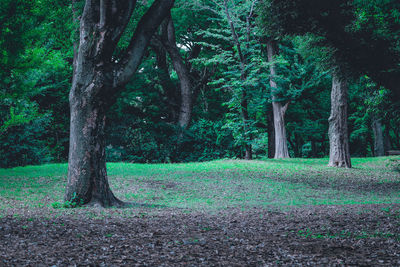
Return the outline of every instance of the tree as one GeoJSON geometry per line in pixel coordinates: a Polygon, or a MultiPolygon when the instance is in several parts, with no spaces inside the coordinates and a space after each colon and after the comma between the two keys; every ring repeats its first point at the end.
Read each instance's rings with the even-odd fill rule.
{"type": "Polygon", "coordinates": [[[400,36],[400,20],[398,19],[400,11],[400,2],[396,0],[389,0],[385,1],[377,0],[366,1],[362,0],[349,1],[345,0],[332,0],[328,1],[312,0],[265,0],[262,7],[263,23],[272,23],[278,34],[302,35],[307,34],[312,34],[319,37],[319,46],[329,47],[333,48],[332,53],[338,65],[346,65],[347,69],[355,76],[367,75],[380,85],[393,91],[395,96],[400,100],[400,91],[397,86],[400,82],[400,68],[397,61],[400,56],[400,49],[398,43],[400,36]]]}
{"type": "Polygon", "coordinates": [[[284,104],[278,100],[275,94],[274,90],[277,90],[277,84],[275,80],[277,75],[275,65],[275,58],[277,54],[277,44],[272,41],[268,41],[267,44],[268,55],[268,59],[270,63],[270,71],[271,75],[270,82],[272,99],[273,113],[274,136],[275,142],[275,153],[274,158],[289,158],[289,153],[287,143],[286,131],[285,124],[285,114],[289,104],[289,100],[284,104]]]}
{"type": "Polygon", "coordinates": [[[86,0],[80,20],[80,41],[74,60],[73,82],[69,97],[71,117],[70,132],[70,143],[68,173],[68,182],[65,195],[65,200],[75,204],[97,203],[103,206],[123,205],[121,201],[116,198],[109,187],[106,168],[105,149],[105,138],[104,133],[106,112],[115,101],[119,93],[135,73],[140,63],[152,36],[173,6],[174,0],[156,0],[140,19],[129,43],[121,58],[114,58],[118,43],[131,20],[137,1],[105,0],[98,1],[86,0]]]}
{"type": "Polygon", "coordinates": [[[351,164],[349,146],[348,123],[347,101],[348,87],[347,81],[343,78],[339,77],[337,73],[333,73],[332,78],[331,107],[331,113],[329,119],[329,139],[330,143],[329,166],[334,167],[342,167],[351,168],[351,164]]]}

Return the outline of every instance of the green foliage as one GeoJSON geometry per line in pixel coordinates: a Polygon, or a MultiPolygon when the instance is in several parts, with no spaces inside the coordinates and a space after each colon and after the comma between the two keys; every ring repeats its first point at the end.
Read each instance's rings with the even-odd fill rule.
{"type": "Polygon", "coordinates": [[[52,203],[51,202],[51,207],[55,209],[68,208],[73,208],[78,207],[83,205],[84,203],[83,199],[80,199],[76,197],[76,193],[74,193],[72,198],[70,201],[58,202],[57,201],[52,203]]]}
{"type": "MultiPolygon", "coordinates": [[[[238,158],[243,156],[243,148],[250,144],[257,159],[267,154],[268,124],[267,115],[271,113],[271,88],[269,84],[269,70],[264,43],[267,37],[279,41],[279,55],[274,63],[278,74],[275,78],[279,88],[272,93],[279,101],[290,102],[286,115],[286,126],[290,152],[294,157],[323,157],[328,155],[329,145],[327,138],[331,82],[328,72],[339,62],[352,78],[350,82],[349,128],[351,154],[359,156],[371,156],[373,151],[372,118],[381,119],[386,139],[393,149],[400,149],[400,108],[393,85],[399,86],[398,73],[400,7],[396,0],[378,1],[347,1],[341,0],[327,1],[256,1],[254,16],[246,20],[254,1],[228,1],[228,10],[236,31],[244,61],[240,57],[238,48],[222,1],[201,0],[177,1],[172,13],[175,25],[177,42],[185,62],[200,71],[191,73],[192,83],[198,84],[204,69],[213,75],[207,84],[193,88],[194,102],[192,124],[183,132],[176,126],[176,114],[179,107],[179,80],[167,58],[167,73],[157,68],[155,53],[150,48],[144,59],[140,71],[128,85],[107,116],[107,160],[112,161],[149,162],[175,162],[202,161],[220,158],[238,158]],[[248,120],[242,121],[242,100],[247,100],[248,120]],[[191,57],[195,47],[199,49],[199,57],[191,57]]],[[[73,19],[72,7],[78,16],[85,1],[77,1],[73,8],[70,2],[61,0],[17,1],[3,0],[0,9],[0,128],[0,168],[49,162],[65,162],[68,156],[69,118],[68,94],[72,77],[73,43],[77,38],[79,21],[73,19]]],[[[139,1],[133,17],[114,57],[122,57],[121,51],[127,46],[138,19],[152,1],[139,1]]]]}

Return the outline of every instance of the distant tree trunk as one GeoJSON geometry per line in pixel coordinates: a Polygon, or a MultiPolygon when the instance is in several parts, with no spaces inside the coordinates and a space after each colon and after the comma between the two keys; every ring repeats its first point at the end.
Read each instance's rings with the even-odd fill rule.
{"type": "Polygon", "coordinates": [[[385,154],[385,149],[383,132],[381,120],[376,118],[373,118],[372,121],[372,126],[374,137],[374,156],[377,157],[384,156],[385,154]]]}
{"type": "Polygon", "coordinates": [[[386,156],[387,151],[391,150],[390,133],[389,131],[390,127],[389,129],[389,124],[388,122],[385,126],[384,137],[385,154],[386,156]]]}
{"type": "Polygon", "coordinates": [[[176,43],[175,32],[174,24],[170,13],[167,18],[166,27],[162,40],[165,47],[169,54],[174,68],[178,76],[180,83],[180,107],[178,119],[178,124],[182,129],[187,129],[191,121],[192,109],[192,86],[190,78],[190,71],[186,65],[181,55],[176,43]]]}
{"type": "Polygon", "coordinates": [[[75,205],[94,203],[104,206],[118,206],[123,204],[111,191],[109,186],[106,169],[104,129],[105,125],[105,115],[110,106],[115,102],[118,92],[123,88],[137,70],[151,37],[162,21],[173,4],[174,0],[156,0],[149,9],[139,21],[124,57],[120,62],[113,62],[113,55],[119,40],[128,24],[134,9],[136,1],[106,0],[95,1],[91,0],[86,0],[84,9],[80,21],[80,38],[79,47],[74,62],[74,71],[71,91],[69,96],[71,117],[70,132],[70,145],[68,167],[68,182],[65,195],[65,200],[75,205]]]}
{"type": "Polygon", "coordinates": [[[317,156],[317,149],[316,142],[313,140],[311,140],[311,156],[312,158],[316,158],[317,156]]]}
{"type": "Polygon", "coordinates": [[[329,166],[336,167],[342,167],[351,168],[351,162],[349,149],[348,126],[347,99],[347,94],[348,88],[347,81],[338,77],[338,76],[335,72],[332,76],[331,108],[331,113],[329,119],[329,131],[330,149],[330,153],[329,166]]]}
{"type": "MultiPolygon", "coordinates": [[[[245,132],[244,135],[246,140],[245,149],[245,160],[252,160],[252,146],[250,143],[253,138],[251,134],[248,134],[249,130],[249,124],[248,105],[247,94],[245,90],[246,89],[242,89],[241,104],[240,110],[243,123],[243,127],[245,132]]],[[[230,27],[232,36],[237,50],[237,54],[240,61],[241,73],[241,80],[245,81],[247,78],[246,68],[247,60],[245,56],[242,51],[241,42],[237,33],[234,22],[231,17],[228,7],[227,0],[224,0],[225,14],[228,20],[230,27]]],[[[254,6],[253,2],[250,12],[246,18],[247,22],[247,35],[248,43],[250,38],[251,30],[249,23],[249,19],[253,16],[254,6]]]]}
{"type": "Polygon", "coordinates": [[[275,139],[275,154],[274,158],[278,159],[279,158],[290,158],[288,150],[287,140],[284,117],[289,104],[289,101],[284,105],[280,102],[278,102],[273,92],[274,89],[277,90],[277,85],[273,78],[276,76],[276,70],[273,62],[277,52],[276,44],[269,40],[267,43],[268,59],[270,63],[270,73],[271,75],[270,82],[272,98],[273,115],[274,119],[275,139]]]}
{"type": "Polygon", "coordinates": [[[273,111],[272,109],[267,113],[268,127],[268,158],[274,158],[275,154],[275,131],[273,115],[273,111]]]}
{"type": "MultiPolygon", "coordinates": [[[[249,133],[247,132],[249,131],[248,126],[249,117],[248,112],[248,107],[247,96],[245,91],[242,92],[241,110],[241,114],[244,126],[244,129],[246,133],[246,138],[248,138],[251,142],[252,138],[252,135],[249,133]]],[[[247,160],[251,160],[253,156],[252,153],[252,148],[251,144],[246,143],[245,146],[245,159],[247,160]]]]}
{"type": "Polygon", "coordinates": [[[178,121],[179,107],[179,94],[176,89],[176,88],[171,79],[167,61],[167,53],[165,49],[161,43],[155,37],[152,40],[151,46],[156,55],[157,66],[160,71],[160,84],[163,89],[163,93],[167,100],[167,104],[169,112],[168,121],[174,123],[178,121]]]}

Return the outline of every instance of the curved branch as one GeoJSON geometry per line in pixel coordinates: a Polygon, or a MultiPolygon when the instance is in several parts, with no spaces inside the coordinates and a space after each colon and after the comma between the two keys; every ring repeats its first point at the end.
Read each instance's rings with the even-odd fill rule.
{"type": "Polygon", "coordinates": [[[149,9],[143,16],[139,22],[128,47],[123,61],[117,65],[116,76],[114,83],[115,88],[125,85],[136,71],[140,63],[148,44],[149,44],[151,38],[161,23],[168,14],[174,3],[174,0],[156,0],[149,9]]]}

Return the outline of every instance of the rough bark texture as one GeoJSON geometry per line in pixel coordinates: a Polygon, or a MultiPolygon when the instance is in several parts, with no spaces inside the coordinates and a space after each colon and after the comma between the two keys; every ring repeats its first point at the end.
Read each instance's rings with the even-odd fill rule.
{"type": "Polygon", "coordinates": [[[339,78],[335,72],[332,76],[331,108],[331,113],[329,119],[329,130],[330,152],[329,166],[336,167],[342,167],[351,168],[351,162],[349,148],[348,120],[347,103],[347,95],[348,87],[347,82],[343,79],[339,78]]]}
{"type": "Polygon", "coordinates": [[[287,140],[284,117],[289,104],[288,101],[284,106],[281,102],[277,102],[276,98],[273,91],[277,89],[277,85],[274,79],[276,72],[274,64],[274,59],[277,53],[277,48],[275,43],[269,40],[267,43],[268,59],[270,63],[270,73],[271,75],[270,82],[272,98],[273,116],[274,120],[275,140],[275,153],[274,158],[290,158],[287,144],[287,140]]]}
{"type": "Polygon", "coordinates": [[[383,156],[385,155],[385,151],[384,138],[382,125],[381,120],[377,118],[373,118],[372,125],[373,132],[374,136],[374,156],[376,157],[383,156]]]}
{"type": "Polygon", "coordinates": [[[123,88],[136,71],[151,37],[169,11],[173,4],[174,0],[156,0],[139,22],[123,60],[117,63],[113,61],[112,56],[119,40],[130,20],[136,1],[122,0],[86,0],[84,9],[80,21],[80,40],[78,49],[74,62],[74,72],[72,86],[69,97],[71,117],[70,132],[70,142],[68,174],[68,182],[64,199],[74,205],[93,203],[108,206],[122,205],[121,201],[117,199],[111,191],[108,183],[106,167],[104,133],[106,112],[116,99],[117,92],[123,88]]]}

